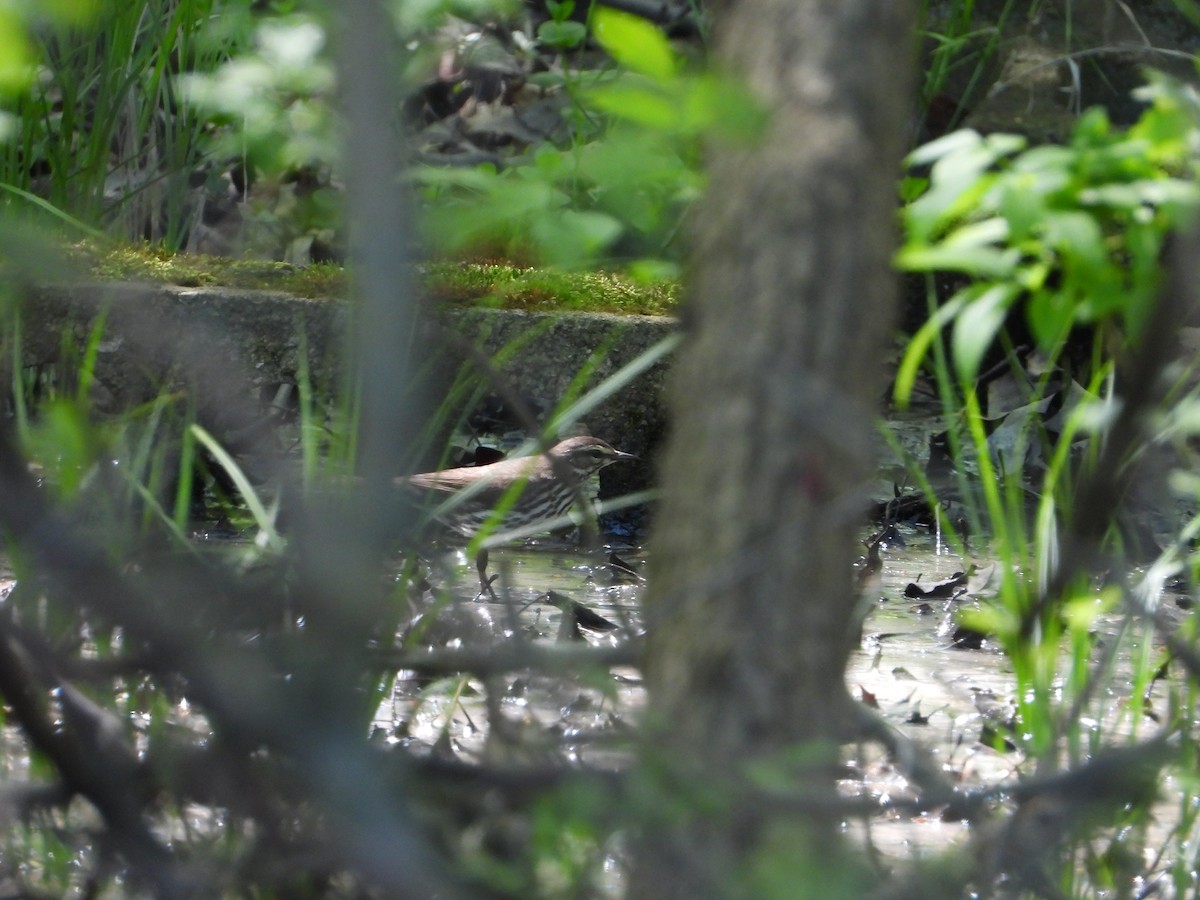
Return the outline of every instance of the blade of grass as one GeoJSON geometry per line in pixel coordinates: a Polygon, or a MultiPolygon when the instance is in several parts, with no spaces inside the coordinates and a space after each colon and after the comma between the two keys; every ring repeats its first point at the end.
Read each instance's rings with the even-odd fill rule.
{"type": "Polygon", "coordinates": [[[196,440],[208,450],[231,478],[246,504],[248,509],[269,547],[277,551],[283,549],[283,540],[275,526],[273,516],[269,514],[265,506],[242,469],[220,443],[199,424],[191,424],[190,429],[196,440]]]}
{"type": "Polygon", "coordinates": [[[98,239],[106,238],[106,233],[100,229],[91,226],[71,215],[49,201],[17,186],[12,184],[0,183],[0,189],[17,197],[41,209],[60,221],[89,236],[98,239]]]}
{"type": "Polygon", "coordinates": [[[554,416],[546,426],[547,433],[553,434],[582,417],[628,385],[636,378],[675,350],[683,339],[678,335],[671,335],[659,341],[627,363],[574,403],[554,416]]]}

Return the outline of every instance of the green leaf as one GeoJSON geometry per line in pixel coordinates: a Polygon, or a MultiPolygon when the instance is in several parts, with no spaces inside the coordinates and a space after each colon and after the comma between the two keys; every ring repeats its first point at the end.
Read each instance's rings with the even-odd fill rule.
{"type": "Polygon", "coordinates": [[[28,449],[31,456],[39,460],[63,497],[70,497],[76,494],[99,454],[98,434],[88,421],[85,410],[79,404],[63,399],[56,399],[46,404],[36,428],[29,432],[30,444],[28,449]]]}
{"type": "Polygon", "coordinates": [[[928,165],[936,162],[946,156],[977,148],[983,140],[977,131],[966,129],[962,129],[945,135],[914,149],[905,160],[905,165],[910,168],[928,165]]]}
{"type": "Polygon", "coordinates": [[[274,517],[268,510],[246,475],[234,459],[215,438],[198,424],[193,424],[190,429],[194,438],[204,446],[230,478],[246,503],[248,509],[268,544],[275,549],[281,549],[284,543],[275,526],[274,517]]]}
{"type": "Polygon", "coordinates": [[[606,7],[598,6],[592,14],[593,33],[603,48],[621,65],[661,82],[673,80],[678,68],[677,56],[660,30],[642,18],[606,7]]]}
{"type": "Polygon", "coordinates": [[[538,40],[544,45],[560,49],[570,49],[580,45],[587,36],[587,27],[582,23],[569,20],[561,21],[549,20],[540,25],[537,32],[538,40]]]}
{"type": "Polygon", "coordinates": [[[550,263],[567,269],[592,264],[600,253],[619,237],[623,229],[620,223],[613,217],[600,212],[564,210],[555,215],[537,217],[531,222],[530,232],[540,256],[550,263]]]}
{"type": "Polygon", "coordinates": [[[561,151],[550,145],[542,145],[534,151],[534,164],[537,171],[541,175],[551,179],[563,173],[566,167],[564,155],[561,151]]]}
{"type": "Polygon", "coordinates": [[[631,261],[627,267],[629,276],[638,283],[648,284],[681,279],[683,272],[679,263],[658,259],[648,258],[631,261]]]}
{"type": "Polygon", "coordinates": [[[1096,219],[1084,212],[1066,211],[1051,213],[1044,217],[1038,229],[1046,243],[1060,252],[1076,277],[1097,273],[1107,267],[1108,257],[1104,235],[1096,219]]]}
{"type": "Polygon", "coordinates": [[[42,11],[50,18],[58,22],[76,25],[86,25],[96,18],[100,10],[101,4],[100,0],[42,0],[42,11]]]}
{"type": "Polygon", "coordinates": [[[900,185],[900,198],[903,203],[909,203],[917,199],[929,186],[929,178],[910,176],[906,176],[902,178],[900,185]]]}
{"type": "Polygon", "coordinates": [[[998,604],[989,604],[976,608],[962,608],[956,618],[957,623],[964,627],[989,635],[994,635],[1003,642],[1007,636],[1016,634],[1021,624],[1014,611],[998,604]]]}
{"type": "Polygon", "coordinates": [[[1069,148],[1047,146],[1034,148],[1022,154],[1014,160],[1010,171],[1004,174],[995,184],[996,210],[1010,222],[1013,242],[1023,241],[1056,201],[1058,195],[1071,189],[1073,176],[1070,170],[1077,156],[1069,148]]]}
{"type": "Polygon", "coordinates": [[[1051,290],[1044,290],[1034,294],[1029,303],[1027,315],[1031,330],[1043,350],[1052,348],[1064,339],[1076,316],[1076,308],[1071,299],[1060,292],[1051,290]]]}
{"type": "Polygon", "coordinates": [[[1003,217],[992,217],[981,221],[967,224],[949,233],[940,246],[949,249],[960,249],[974,247],[992,246],[1006,241],[1010,235],[1009,224],[1003,217]]]}
{"type": "Polygon", "coordinates": [[[629,226],[646,233],[656,230],[668,219],[679,214],[679,205],[699,190],[699,174],[680,159],[673,142],[657,131],[641,128],[612,128],[605,139],[583,146],[577,153],[575,175],[593,186],[589,195],[596,206],[620,219],[629,226]]]}
{"type": "Polygon", "coordinates": [[[1070,630],[1077,634],[1085,634],[1092,629],[1101,617],[1111,612],[1119,603],[1119,589],[1113,584],[1101,590],[1099,596],[1089,596],[1072,599],[1063,604],[1062,615],[1070,630]]]}
{"type": "Polygon", "coordinates": [[[957,271],[979,277],[1006,278],[1014,276],[1020,259],[1020,252],[1014,248],[999,249],[992,247],[970,246],[960,247],[941,245],[911,245],[903,246],[896,256],[895,263],[901,270],[913,272],[957,271]]]}
{"type": "Polygon", "coordinates": [[[0,9],[0,92],[14,94],[23,90],[28,86],[34,75],[36,63],[36,56],[19,15],[10,9],[0,9]]]}
{"type": "Polygon", "coordinates": [[[1191,208],[1200,204],[1200,188],[1195,183],[1178,179],[1146,179],[1127,183],[1105,184],[1080,191],[1079,200],[1084,205],[1101,205],[1116,209],[1135,211],[1148,204],[1156,206],[1177,205],[1191,208]]]}
{"type": "Polygon", "coordinates": [[[1024,290],[1031,293],[1042,289],[1052,270],[1051,264],[1044,260],[1025,261],[1014,274],[1014,281],[1024,290]]]}
{"type": "Polygon", "coordinates": [[[1071,143],[1073,148],[1079,148],[1091,146],[1101,146],[1106,142],[1110,140],[1111,124],[1107,113],[1103,107],[1096,106],[1088,109],[1080,117],[1072,130],[1071,143]]]}
{"type": "Polygon", "coordinates": [[[1167,77],[1151,75],[1153,87],[1149,92],[1153,99],[1153,105],[1128,132],[1132,139],[1144,142],[1146,158],[1154,163],[1169,166],[1183,165],[1189,157],[1195,138],[1197,110],[1194,99],[1186,94],[1191,88],[1182,89],[1181,83],[1167,77]]]}
{"type": "Polygon", "coordinates": [[[952,354],[961,377],[968,382],[973,382],[985,353],[1003,324],[1012,305],[1020,294],[1019,288],[1010,282],[991,286],[969,301],[956,318],[951,342],[952,354]]]}
{"type": "Polygon", "coordinates": [[[930,242],[946,223],[968,214],[990,187],[993,176],[984,173],[985,166],[981,165],[972,176],[952,183],[943,178],[932,177],[929,189],[916,200],[909,204],[903,212],[909,239],[918,242],[930,242]]]}
{"type": "Polygon", "coordinates": [[[684,87],[681,100],[683,131],[688,134],[709,131],[728,140],[747,143],[756,140],[764,131],[769,119],[769,111],[742,85],[730,77],[723,77],[708,73],[688,80],[684,87]]]}
{"type": "MultiPolygon", "coordinates": [[[[537,178],[511,178],[505,174],[482,178],[482,189],[459,196],[447,197],[428,209],[423,219],[424,226],[436,243],[452,249],[465,247],[482,240],[510,239],[525,226],[542,219],[554,219],[558,210],[568,204],[569,198],[551,185],[537,178]]],[[[468,178],[473,185],[478,179],[468,178]]]]}
{"type": "Polygon", "coordinates": [[[1063,179],[1069,177],[1071,167],[1077,162],[1080,153],[1072,148],[1059,145],[1042,145],[1030,149],[1022,153],[1013,160],[1012,172],[1049,176],[1061,185],[1063,179]]]}
{"type": "Polygon", "coordinates": [[[554,21],[560,22],[564,21],[570,17],[575,8],[575,4],[574,0],[545,0],[547,10],[554,21]]]}
{"type": "Polygon", "coordinates": [[[594,88],[585,92],[585,98],[598,109],[620,118],[655,129],[667,131],[678,131],[683,123],[679,98],[664,92],[659,85],[644,81],[640,83],[627,79],[622,81],[594,88]]]}
{"type": "Polygon", "coordinates": [[[1018,242],[1024,239],[1044,214],[1046,208],[1044,194],[1037,189],[1036,175],[1024,173],[1016,178],[1005,179],[999,190],[998,212],[1009,222],[1012,240],[1018,242]]]}
{"type": "Polygon", "coordinates": [[[38,207],[75,229],[94,238],[103,239],[106,233],[101,230],[94,228],[68,214],[40,196],[24,190],[14,185],[0,183],[0,191],[10,193],[33,205],[38,207]]]}
{"type": "Polygon", "coordinates": [[[940,332],[943,326],[954,318],[963,307],[967,299],[961,291],[936,310],[911,338],[897,372],[894,389],[894,396],[897,406],[906,409],[921,364],[932,342],[940,332]]]}
{"type": "Polygon", "coordinates": [[[909,157],[909,165],[921,165],[933,160],[930,189],[905,209],[905,220],[910,240],[928,242],[945,223],[970,214],[988,194],[996,176],[988,171],[998,160],[1023,148],[1026,140],[1018,136],[999,134],[982,137],[974,131],[955,132],[916,150],[909,157]]]}

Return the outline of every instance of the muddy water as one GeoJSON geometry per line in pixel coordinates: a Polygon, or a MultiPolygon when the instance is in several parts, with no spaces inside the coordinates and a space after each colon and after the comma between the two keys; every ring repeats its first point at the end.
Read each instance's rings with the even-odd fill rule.
{"type": "MultiPolygon", "coordinates": [[[[905,588],[911,581],[926,585],[948,578],[963,568],[963,561],[937,546],[932,536],[911,529],[904,548],[885,551],[882,577],[864,589],[863,601],[868,609],[862,645],[851,661],[847,678],[853,693],[876,705],[891,720],[921,720],[922,734],[953,741],[962,716],[976,714],[976,698],[989,692],[997,697],[1011,695],[1011,676],[1003,656],[994,648],[958,651],[945,633],[957,603],[936,600],[920,601],[904,597],[905,588]]],[[[573,637],[561,633],[564,614],[544,597],[551,590],[570,597],[620,626],[611,637],[583,630],[583,639],[592,644],[616,645],[625,633],[636,633],[641,624],[639,601],[643,585],[620,577],[606,564],[607,550],[581,554],[564,547],[528,547],[493,550],[492,567],[500,572],[500,603],[477,600],[472,568],[462,558],[450,607],[433,613],[457,622],[447,635],[450,647],[491,638],[561,643],[573,637]]],[[[635,710],[641,699],[636,690],[620,690],[622,715],[635,710]]],[[[645,556],[640,550],[620,549],[620,555],[636,571],[644,570],[645,556]]],[[[377,725],[395,727],[403,713],[385,706],[377,725]]],[[[623,671],[620,683],[628,686],[633,676],[623,671]]],[[[528,698],[529,704],[536,707],[538,698],[528,698]]],[[[433,718],[434,703],[425,710],[433,718]]]]}
{"type": "MultiPolygon", "coordinates": [[[[482,679],[460,675],[425,684],[401,672],[392,697],[380,707],[375,725],[389,740],[426,746],[467,759],[482,759],[485,753],[550,756],[591,765],[618,765],[625,761],[624,744],[643,700],[640,672],[626,665],[581,677],[551,677],[523,671],[492,682],[489,687],[499,695],[498,709],[491,712],[504,716],[503,739],[488,728],[487,694],[482,679]]],[[[480,599],[473,566],[459,554],[457,559],[442,560],[442,571],[432,577],[440,585],[443,603],[431,605],[422,615],[434,617],[433,645],[456,648],[526,641],[565,648],[592,645],[618,647],[641,628],[639,601],[643,583],[637,580],[645,562],[644,553],[630,546],[617,549],[634,574],[614,568],[608,562],[609,548],[588,552],[553,542],[491,551],[491,571],[500,575],[496,585],[499,603],[480,599]],[[572,620],[550,602],[549,591],[583,605],[616,627],[608,631],[571,627],[572,620]],[[457,571],[446,571],[445,563],[457,563],[457,571]]]]}
{"type": "MultiPolygon", "coordinates": [[[[929,532],[905,529],[905,545],[884,551],[881,577],[863,592],[866,615],[862,644],[850,662],[846,680],[852,695],[875,707],[889,723],[934,754],[948,776],[972,788],[1014,780],[1025,762],[1019,751],[989,746],[979,739],[989,722],[1006,720],[1013,701],[1013,675],[1005,657],[994,647],[955,649],[946,629],[959,601],[913,600],[904,596],[910,582],[928,586],[964,568],[964,559],[946,551],[929,532]]],[[[376,715],[376,738],[421,752],[445,753],[464,760],[506,761],[526,765],[543,760],[615,768],[629,762],[628,743],[645,697],[639,672],[634,666],[620,665],[597,672],[563,677],[516,671],[486,682],[469,674],[423,682],[403,673],[376,715]],[[489,727],[502,715],[505,728],[489,727]]],[[[465,559],[448,557],[434,577],[439,584],[452,586],[446,606],[425,611],[440,629],[427,635],[443,647],[489,647],[523,641],[544,647],[619,646],[639,630],[642,583],[608,564],[608,548],[586,553],[568,545],[544,543],[492,551],[492,570],[499,573],[500,602],[477,601],[473,566],[465,559]],[[548,590],[573,599],[618,626],[610,633],[564,629],[564,612],[548,601],[548,590]]],[[[935,813],[921,816],[892,815],[845,823],[847,830],[885,857],[905,858],[968,842],[972,836],[964,823],[944,820],[935,813]]],[[[842,789],[847,796],[906,797],[911,789],[903,775],[877,747],[849,747],[842,789]]],[[[1107,735],[1124,715],[1128,731],[1128,679],[1115,682],[1092,714],[1107,735]]],[[[635,547],[618,547],[618,552],[634,571],[644,573],[647,556],[635,547]]],[[[28,758],[13,745],[2,755],[10,778],[28,758]]],[[[1120,622],[1115,616],[1098,622],[1096,628],[1114,636],[1120,622]]],[[[1124,646],[1135,653],[1142,639],[1133,634],[1124,646]]],[[[0,577],[0,598],[12,585],[11,577],[0,577]]]]}
{"type": "MultiPolygon", "coordinates": [[[[957,605],[973,601],[908,599],[904,590],[913,581],[925,586],[950,577],[971,561],[987,566],[987,559],[964,560],[948,551],[934,536],[919,529],[903,530],[904,546],[884,551],[882,574],[864,588],[865,621],[862,644],[848,666],[847,683],[853,695],[877,710],[896,729],[931,752],[951,780],[972,788],[1014,780],[1024,759],[1016,748],[1004,746],[1005,725],[1013,709],[1014,676],[1005,656],[987,641],[977,649],[957,649],[950,637],[957,605]],[[995,726],[1001,731],[993,746],[982,740],[995,726]]],[[[542,758],[616,767],[627,761],[627,740],[645,697],[637,669],[619,666],[606,673],[576,678],[514,673],[490,685],[502,698],[489,710],[484,682],[468,675],[421,685],[402,677],[391,699],[380,708],[376,725],[391,741],[432,748],[467,760],[501,757],[542,758]],[[505,718],[503,743],[488,734],[489,712],[505,718]]],[[[449,634],[448,646],[461,646],[475,640],[529,641],[574,646],[581,636],[563,633],[563,612],[543,599],[548,590],[565,594],[621,626],[614,635],[582,634],[587,643],[614,646],[640,627],[639,599],[644,585],[619,578],[606,563],[607,550],[581,554],[560,546],[503,549],[493,552],[493,567],[501,572],[501,604],[474,600],[473,569],[460,559],[461,587],[450,607],[460,629],[449,634]]],[[[846,827],[885,856],[908,857],[967,841],[967,825],[933,816],[895,815],[848,823],[846,827]]],[[[909,797],[911,787],[881,749],[848,747],[844,793],[881,799],[909,797]]],[[[1098,703],[1096,717],[1109,727],[1124,714],[1128,685],[1118,682],[1110,687],[1111,704],[1098,703]]],[[[625,547],[620,553],[637,572],[644,570],[645,554],[625,547]]],[[[1097,622],[1096,628],[1115,634],[1120,621],[1115,617],[1097,622]]]]}

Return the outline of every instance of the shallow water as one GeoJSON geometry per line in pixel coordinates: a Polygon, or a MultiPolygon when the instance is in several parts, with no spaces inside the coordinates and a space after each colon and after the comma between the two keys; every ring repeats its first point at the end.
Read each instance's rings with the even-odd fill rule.
{"type": "MultiPolygon", "coordinates": [[[[1007,721],[1014,706],[1014,677],[1008,660],[994,645],[966,651],[955,647],[947,631],[955,610],[967,600],[916,600],[905,597],[905,587],[914,581],[926,587],[947,578],[970,562],[987,566],[987,558],[961,559],[923,529],[901,528],[905,545],[884,551],[881,575],[862,593],[867,612],[861,645],[851,658],[846,677],[852,695],[875,708],[887,722],[931,753],[951,780],[970,788],[1010,783],[1027,773],[1021,749],[990,746],[981,739],[986,728],[1007,721]]],[[[617,769],[630,761],[629,745],[645,698],[640,671],[630,663],[566,675],[516,670],[485,679],[471,674],[424,680],[403,671],[375,718],[376,739],[421,752],[444,754],[469,762],[552,763],[617,769]]],[[[431,580],[450,589],[441,593],[445,604],[423,611],[437,626],[412,652],[427,644],[449,649],[510,647],[523,641],[542,648],[625,647],[641,627],[640,599],[645,584],[609,564],[610,547],[587,550],[559,542],[543,541],[491,551],[491,570],[498,574],[499,602],[478,600],[474,565],[459,553],[431,560],[431,580]],[[549,601],[550,590],[580,603],[617,626],[611,633],[564,629],[564,612],[549,601]]],[[[918,815],[892,812],[846,823],[846,830],[884,858],[912,858],[972,840],[971,829],[932,810],[918,815]]],[[[912,795],[906,776],[878,746],[847,747],[842,793],[880,801],[912,795]]],[[[1140,725],[1147,734],[1154,724],[1129,718],[1127,673],[1111,682],[1087,711],[1097,731],[1110,739],[1140,725]]],[[[644,573],[648,556],[639,548],[626,545],[614,548],[635,573],[644,573]]],[[[1124,637],[1121,671],[1128,673],[1128,659],[1148,638],[1132,633],[1124,637]]],[[[3,754],[10,777],[21,777],[28,758],[20,751],[3,754]]],[[[1122,620],[1116,615],[1098,618],[1093,628],[1113,640],[1122,620]]],[[[1170,776],[1163,785],[1169,801],[1189,787],[1170,776]]],[[[1150,706],[1163,711],[1165,686],[1151,692],[1150,706]]],[[[1174,814],[1162,808],[1160,832],[1168,828],[1174,814]]],[[[0,578],[0,594],[13,582],[0,578]]]]}
{"type": "MultiPolygon", "coordinates": [[[[451,586],[441,591],[443,604],[432,603],[424,614],[437,617],[433,645],[452,649],[529,641],[538,644],[620,646],[641,628],[639,602],[642,585],[626,573],[618,572],[606,561],[613,548],[584,551],[554,541],[491,551],[490,572],[500,574],[495,586],[499,602],[479,598],[473,565],[457,553],[456,571],[441,570],[431,577],[435,584],[451,586]],[[551,591],[582,604],[616,626],[610,633],[568,628],[563,614],[546,596],[551,591]]],[[[625,759],[622,747],[643,699],[640,671],[630,666],[617,666],[598,676],[593,672],[581,677],[549,676],[526,670],[512,673],[490,686],[500,692],[498,713],[505,718],[502,754],[546,754],[565,761],[616,766],[625,759]]],[[[410,673],[401,673],[391,698],[381,706],[374,725],[392,741],[420,745],[473,760],[495,751],[497,741],[488,726],[489,716],[484,680],[466,675],[443,678],[428,684],[417,682],[410,673]]],[[[639,573],[646,559],[637,548],[620,547],[621,559],[639,573]]]]}
{"type": "MultiPolygon", "coordinates": [[[[972,788],[1011,782],[1024,772],[1022,752],[1006,739],[1021,740],[1005,731],[1015,705],[1013,672],[1003,652],[986,640],[980,649],[958,649],[950,638],[955,608],[972,601],[907,599],[905,589],[912,581],[927,587],[975,563],[986,567],[988,559],[956,557],[926,530],[902,529],[905,546],[884,551],[881,576],[864,589],[863,600],[868,607],[861,646],[850,661],[846,681],[853,696],[874,707],[887,722],[931,753],[951,781],[972,788]],[[981,739],[994,729],[1000,738],[991,738],[998,750],[981,739]]],[[[492,711],[506,719],[504,742],[489,737],[489,712],[484,681],[473,677],[449,678],[418,687],[409,679],[398,680],[392,699],[381,707],[376,724],[391,740],[473,760],[505,755],[616,767],[628,761],[627,742],[645,698],[638,670],[624,666],[584,677],[555,677],[524,672],[508,674],[499,688],[503,695],[492,711]]],[[[564,613],[543,599],[548,590],[565,594],[621,626],[615,635],[584,634],[589,644],[617,646],[640,627],[639,600],[643,584],[618,581],[606,563],[607,549],[581,553],[560,545],[502,548],[492,553],[493,571],[500,571],[500,603],[474,600],[474,569],[460,558],[461,580],[452,609],[471,626],[466,631],[488,640],[529,640],[548,646],[575,642],[561,630],[564,613]]],[[[894,813],[845,826],[884,857],[907,858],[968,841],[971,830],[962,822],[944,821],[936,810],[920,815],[894,813]]],[[[848,747],[843,793],[882,800],[911,796],[907,778],[879,747],[848,747]]],[[[1107,737],[1128,732],[1128,678],[1112,682],[1094,705],[1092,721],[1107,737]]],[[[1092,628],[1115,639],[1120,616],[1098,618],[1092,628]]],[[[636,571],[644,571],[646,554],[629,547],[619,551],[636,571]]],[[[1143,637],[1127,636],[1126,653],[1135,651],[1143,637]]],[[[449,646],[472,640],[460,634],[449,646]]]]}

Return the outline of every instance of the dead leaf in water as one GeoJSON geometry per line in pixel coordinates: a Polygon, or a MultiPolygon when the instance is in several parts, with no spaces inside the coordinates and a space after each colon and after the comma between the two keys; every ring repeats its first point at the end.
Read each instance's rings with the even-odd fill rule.
{"type": "Polygon", "coordinates": [[[911,599],[946,599],[954,597],[963,592],[968,580],[967,572],[955,572],[949,579],[932,584],[927,589],[915,582],[910,583],[905,587],[904,596],[911,599]]]}

